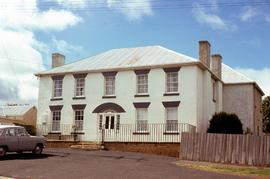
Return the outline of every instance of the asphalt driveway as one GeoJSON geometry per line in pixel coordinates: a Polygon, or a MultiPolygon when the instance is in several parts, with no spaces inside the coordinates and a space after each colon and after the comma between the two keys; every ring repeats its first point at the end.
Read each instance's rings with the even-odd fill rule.
{"type": "Polygon", "coordinates": [[[175,165],[177,158],[159,156],[133,153],[129,153],[105,151],[85,151],[66,149],[46,149],[43,155],[36,157],[29,153],[21,154],[10,154],[0,160],[0,176],[3,176],[17,178],[54,178],[61,179],[59,178],[70,179],[68,178],[77,179],[86,178],[101,179],[105,178],[116,179],[134,178],[139,179],[145,178],[154,179],[177,179],[181,178],[186,179],[201,179],[205,178],[210,179],[244,178],[248,178],[229,175],[212,173],[181,167],[175,165]]]}

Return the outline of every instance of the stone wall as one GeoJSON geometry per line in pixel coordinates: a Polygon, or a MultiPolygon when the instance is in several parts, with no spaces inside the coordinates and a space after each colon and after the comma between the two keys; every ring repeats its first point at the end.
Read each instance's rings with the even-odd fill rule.
{"type": "Polygon", "coordinates": [[[174,157],[179,157],[180,145],[180,143],[148,143],[128,142],[105,142],[105,148],[108,150],[114,151],[131,152],[135,152],[152,154],[169,156],[174,157]]]}

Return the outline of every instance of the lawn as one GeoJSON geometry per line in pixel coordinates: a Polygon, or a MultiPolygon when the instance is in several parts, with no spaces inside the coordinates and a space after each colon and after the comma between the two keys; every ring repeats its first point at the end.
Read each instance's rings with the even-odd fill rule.
{"type": "Polygon", "coordinates": [[[258,176],[264,178],[270,178],[270,168],[257,167],[239,166],[234,165],[216,164],[204,162],[198,162],[184,161],[180,161],[176,163],[179,166],[201,170],[205,171],[221,173],[232,174],[237,175],[241,175],[254,176],[254,177],[258,176]]]}

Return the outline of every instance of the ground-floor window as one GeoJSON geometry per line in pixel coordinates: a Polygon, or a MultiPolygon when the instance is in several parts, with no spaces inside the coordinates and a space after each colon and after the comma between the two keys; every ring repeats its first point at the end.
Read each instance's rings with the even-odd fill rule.
{"type": "Polygon", "coordinates": [[[176,107],[167,107],[166,110],[166,131],[169,132],[177,132],[178,130],[178,108],[176,107]]]}
{"type": "Polygon", "coordinates": [[[54,110],[56,111],[52,111],[52,132],[59,132],[60,130],[61,113],[61,111],[59,110],[54,110]]]}
{"type": "Polygon", "coordinates": [[[74,109],[75,121],[76,130],[81,131],[83,131],[83,127],[84,115],[84,110],[82,109],[76,109],[75,111],[74,109]]]}
{"type": "Polygon", "coordinates": [[[139,132],[143,132],[148,131],[148,123],[147,119],[148,113],[148,108],[136,108],[136,131],[139,132]]]}

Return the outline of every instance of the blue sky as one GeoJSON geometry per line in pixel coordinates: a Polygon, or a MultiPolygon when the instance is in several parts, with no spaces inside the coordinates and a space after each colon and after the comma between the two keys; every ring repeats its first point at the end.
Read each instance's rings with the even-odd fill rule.
{"type": "Polygon", "coordinates": [[[1,44],[0,57],[1,69],[0,76],[2,89],[6,89],[7,93],[0,93],[0,97],[13,95],[8,98],[2,98],[1,101],[13,101],[18,100],[34,101],[36,97],[31,90],[38,91],[37,81],[32,74],[36,72],[50,68],[51,59],[51,53],[56,52],[63,53],[66,57],[66,63],[68,63],[103,52],[109,49],[116,48],[156,45],[160,45],[175,51],[194,57],[198,57],[198,40],[208,40],[211,44],[212,53],[221,53],[223,57],[223,62],[252,78],[257,81],[266,93],[270,96],[270,49],[270,2],[259,0],[240,0],[228,1],[214,0],[202,1],[172,0],[168,1],[158,0],[47,0],[40,1],[34,0],[23,1],[19,0],[7,1],[3,0],[0,3],[0,37],[4,40],[1,44]]]}

